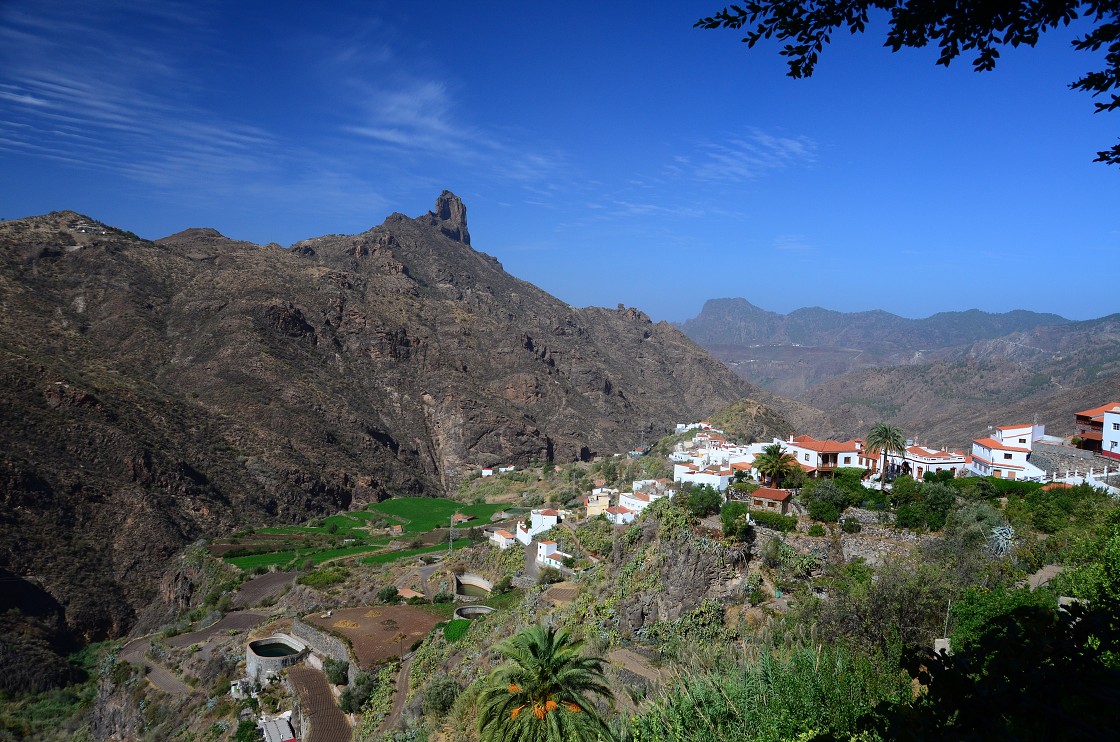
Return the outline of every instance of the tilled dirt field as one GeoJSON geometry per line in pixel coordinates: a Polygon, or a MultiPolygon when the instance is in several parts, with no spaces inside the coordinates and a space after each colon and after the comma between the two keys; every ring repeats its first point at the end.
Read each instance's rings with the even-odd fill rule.
{"type": "Polygon", "coordinates": [[[233,605],[237,608],[249,608],[257,605],[266,598],[275,596],[291,585],[299,572],[271,572],[251,579],[243,583],[233,597],[233,605]]]}
{"type": "Polygon", "coordinates": [[[321,671],[300,665],[289,668],[288,673],[289,679],[295,688],[300,700],[301,713],[308,719],[311,729],[304,742],[348,742],[351,738],[352,730],[345,716],[339,708],[329,687],[325,674],[321,671]]]}
{"type": "Polygon", "coordinates": [[[419,608],[408,606],[371,606],[334,610],[330,618],[324,618],[317,614],[305,617],[307,622],[345,635],[351,642],[360,668],[368,669],[390,658],[400,655],[402,644],[405,650],[425,636],[440,621],[437,617],[419,608]]]}

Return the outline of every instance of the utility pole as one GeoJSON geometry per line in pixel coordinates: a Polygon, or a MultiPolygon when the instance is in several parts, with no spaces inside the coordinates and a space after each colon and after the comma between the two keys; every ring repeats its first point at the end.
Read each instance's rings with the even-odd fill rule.
{"type": "Polygon", "coordinates": [[[455,514],[453,513],[450,518],[449,533],[449,556],[451,555],[453,548],[453,530],[455,518],[455,514]]]}

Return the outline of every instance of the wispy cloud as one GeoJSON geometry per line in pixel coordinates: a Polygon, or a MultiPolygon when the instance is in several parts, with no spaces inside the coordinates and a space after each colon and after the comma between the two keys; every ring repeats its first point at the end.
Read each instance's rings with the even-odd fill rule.
{"type": "Polygon", "coordinates": [[[773,239],[772,246],[775,250],[786,253],[797,254],[804,254],[816,252],[816,249],[803,235],[789,234],[787,235],[778,235],[773,239]]]}
{"type": "Polygon", "coordinates": [[[196,43],[205,39],[205,3],[128,4],[103,0],[76,4],[64,2],[11,3],[0,10],[0,67],[0,129],[6,136],[0,148],[12,152],[34,152],[61,162],[121,173],[150,185],[215,178],[234,172],[266,170],[275,143],[269,133],[198,107],[188,100],[197,84],[185,70],[184,36],[196,43]]]}
{"type": "Polygon", "coordinates": [[[784,136],[769,133],[757,128],[750,128],[745,133],[729,136],[717,141],[710,141],[700,144],[695,154],[677,156],[667,168],[668,172],[678,177],[684,176],[707,182],[735,182],[752,180],[779,169],[801,164],[808,164],[815,161],[816,144],[812,139],[802,136],[784,136]]]}

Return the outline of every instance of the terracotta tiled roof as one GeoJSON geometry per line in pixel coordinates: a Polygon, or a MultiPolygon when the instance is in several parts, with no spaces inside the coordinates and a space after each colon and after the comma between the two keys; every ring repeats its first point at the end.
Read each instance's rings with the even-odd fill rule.
{"type": "Polygon", "coordinates": [[[1030,453],[1032,451],[1028,448],[1025,448],[1009,446],[1000,441],[990,437],[986,437],[979,439],[975,439],[975,443],[987,448],[995,450],[999,450],[1030,453]]]}
{"type": "Polygon", "coordinates": [[[543,516],[557,516],[560,514],[554,509],[545,509],[539,512],[543,516]]]}
{"type": "Polygon", "coordinates": [[[514,535],[508,531],[504,529],[499,529],[494,532],[500,537],[506,539],[510,539],[514,538],[514,535]]]}
{"type": "Polygon", "coordinates": [[[635,512],[630,509],[620,505],[618,506],[614,506],[607,508],[606,512],[616,515],[621,514],[627,514],[635,512]]]}
{"type": "Polygon", "coordinates": [[[773,488],[762,487],[750,493],[749,497],[766,499],[783,502],[791,497],[791,493],[789,491],[773,488]]]}
{"type": "Polygon", "coordinates": [[[1093,418],[1102,417],[1105,412],[1114,410],[1112,409],[1120,406],[1120,402],[1116,402],[1114,401],[1097,407],[1074,413],[1078,417],[1086,417],[1093,418]]]}
{"type": "Polygon", "coordinates": [[[832,453],[853,452],[857,450],[857,440],[854,439],[846,441],[818,440],[806,435],[794,437],[792,443],[796,446],[821,453],[832,453]]]}

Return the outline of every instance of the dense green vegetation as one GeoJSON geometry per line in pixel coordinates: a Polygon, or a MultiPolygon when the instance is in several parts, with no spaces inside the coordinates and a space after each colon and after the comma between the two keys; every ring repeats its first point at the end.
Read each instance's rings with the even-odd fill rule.
{"type": "MultiPolygon", "coordinates": [[[[383,564],[400,559],[421,554],[429,553],[446,550],[449,546],[445,543],[425,547],[421,547],[389,552],[364,558],[359,561],[363,564],[383,564]]],[[[452,543],[452,548],[461,548],[470,545],[470,538],[463,538],[455,539],[452,543]]]]}
{"type": "Polygon", "coordinates": [[[483,523],[487,523],[492,515],[503,508],[500,504],[480,504],[466,505],[442,498],[420,498],[413,497],[389,499],[369,506],[369,510],[389,517],[403,526],[405,532],[412,534],[425,533],[440,527],[449,526],[451,517],[456,513],[474,516],[483,523]]]}
{"type": "Polygon", "coordinates": [[[741,667],[684,677],[631,721],[632,739],[636,742],[668,742],[726,740],[780,742],[828,732],[842,739],[858,730],[861,718],[881,702],[897,702],[909,698],[911,688],[908,681],[895,672],[898,657],[859,654],[840,645],[833,647],[801,647],[788,651],[767,648],[756,658],[743,657],[741,667]]]}

